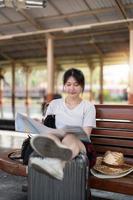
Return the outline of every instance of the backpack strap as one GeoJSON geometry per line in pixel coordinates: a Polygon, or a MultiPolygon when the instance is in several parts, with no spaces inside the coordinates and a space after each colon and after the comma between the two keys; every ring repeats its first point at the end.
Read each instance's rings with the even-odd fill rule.
{"type": "Polygon", "coordinates": [[[8,154],[8,158],[10,158],[12,160],[22,159],[21,155],[16,156],[18,155],[17,154],[18,150],[11,152],[8,154]]]}

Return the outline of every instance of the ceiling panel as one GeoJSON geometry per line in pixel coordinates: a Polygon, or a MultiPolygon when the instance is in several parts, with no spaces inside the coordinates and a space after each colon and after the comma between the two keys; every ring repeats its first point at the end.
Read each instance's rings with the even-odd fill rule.
{"type": "Polygon", "coordinates": [[[50,0],[49,2],[53,4],[51,5],[55,5],[57,8],[58,6],[58,8],[60,12],[65,14],[69,13],[73,13],[75,12],[87,10],[88,8],[85,2],[86,1],[78,0],[74,1],[76,0],[69,0],[65,1],[59,0],[50,0]]]}
{"type": "Polygon", "coordinates": [[[19,12],[19,10],[17,13],[16,9],[12,8],[0,8],[2,13],[11,21],[14,22],[20,21],[25,19],[19,12]]]}
{"type": "Polygon", "coordinates": [[[86,0],[86,1],[89,5],[92,10],[94,9],[98,9],[103,8],[113,7],[115,4],[114,0],[92,0],[94,1],[90,0],[86,0]]]}
{"type": "Polygon", "coordinates": [[[63,56],[68,57],[68,62],[71,55],[75,59],[82,56],[89,57],[93,58],[94,54],[98,57],[102,55],[105,57],[110,54],[116,53],[117,54],[123,52],[128,55],[129,51],[129,23],[122,22],[118,24],[118,20],[131,19],[133,20],[133,0],[122,0],[120,1],[112,0],[53,0],[48,0],[46,8],[41,9],[37,9],[17,10],[13,8],[0,8],[0,54],[1,62],[5,60],[11,60],[8,58],[19,59],[42,59],[46,58],[46,38],[45,31],[49,31],[54,37],[55,49],[55,56],[59,59],[63,59],[63,56]],[[78,26],[78,30],[63,30],[64,27],[72,27],[77,28],[78,26]],[[86,29],[80,29],[84,25],[92,25],[86,29]],[[51,29],[57,29],[61,29],[56,32],[50,32],[51,29]],[[111,25],[107,24],[112,21],[111,25]],[[117,5],[119,1],[120,5],[117,5]],[[28,32],[28,36],[26,35],[28,32]]]}

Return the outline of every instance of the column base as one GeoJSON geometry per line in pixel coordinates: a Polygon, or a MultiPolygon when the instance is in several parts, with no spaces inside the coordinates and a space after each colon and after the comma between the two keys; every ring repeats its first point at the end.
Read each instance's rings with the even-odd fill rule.
{"type": "Polygon", "coordinates": [[[2,98],[4,97],[0,98],[0,105],[3,105],[4,103],[4,98],[2,98]]]}
{"type": "Polygon", "coordinates": [[[128,93],[128,104],[133,104],[133,93],[128,93]]]}
{"type": "Polygon", "coordinates": [[[4,101],[3,99],[1,100],[0,101],[0,106],[3,105],[4,101]]]}
{"type": "Polygon", "coordinates": [[[25,100],[25,104],[27,105],[31,104],[31,99],[29,98],[25,100]]]}

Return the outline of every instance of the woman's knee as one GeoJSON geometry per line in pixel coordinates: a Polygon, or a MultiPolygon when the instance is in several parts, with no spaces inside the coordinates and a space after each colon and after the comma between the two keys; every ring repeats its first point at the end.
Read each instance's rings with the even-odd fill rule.
{"type": "Polygon", "coordinates": [[[62,143],[70,148],[72,151],[79,152],[79,147],[78,140],[74,135],[70,134],[68,135],[67,135],[63,138],[62,143]]]}
{"type": "Polygon", "coordinates": [[[70,134],[66,135],[62,141],[63,144],[64,142],[64,144],[72,146],[72,148],[74,148],[78,150],[76,151],[82,152],[82,151],[86,153],[86,149],[84,144],[74,135],[70,134]]]}
{"type": "Polygon", "coordinates": [[[60,142],[60,139],[55,135],[51,133],[50,133],[47,135],[45,136],[47,137],[54,140],[55,141],[60,142]]]}
{"type": "Polygon", "coordinates": [[[72,134],[69,134],[65,135],[65,136],[62,141],[62,143],[67,143],[65,142],[72,143],[79,141],[78,140],[76,136],[72,134]]]}

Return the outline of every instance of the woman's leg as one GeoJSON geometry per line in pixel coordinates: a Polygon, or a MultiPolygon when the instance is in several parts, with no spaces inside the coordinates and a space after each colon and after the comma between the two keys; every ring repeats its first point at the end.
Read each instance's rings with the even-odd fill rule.
{"type": "Polygon", "coordinates": [[[52,134],[50,134],[46,136],[42,135],[38,135],[32,138],[30,142],[32,147],[35,151],[38,154],[43,157],[56,158],[61,160],[66,161],[70,160],[72,157],[72,153],[71,149],[67,147],[67,146],[62,143],[58,137],[52,134]]]}
{"type": "Polygon", "coordinates": [[[59,143],[61,143],[60,139],[55,135],[51,133],[50,133],[46,136],[44,136],[52,139],[56,142],[59,143]]]}
{"type": "Polygon", "coordinates": [[[62,143],[70,149],[71,149],[72,153],[72,158],[76,157],[79,153],[80,152],[85,152],[86,154],[86,149],[84,145],[75,135],[72,134],[68,134],[63,138],[62,143]]]}

